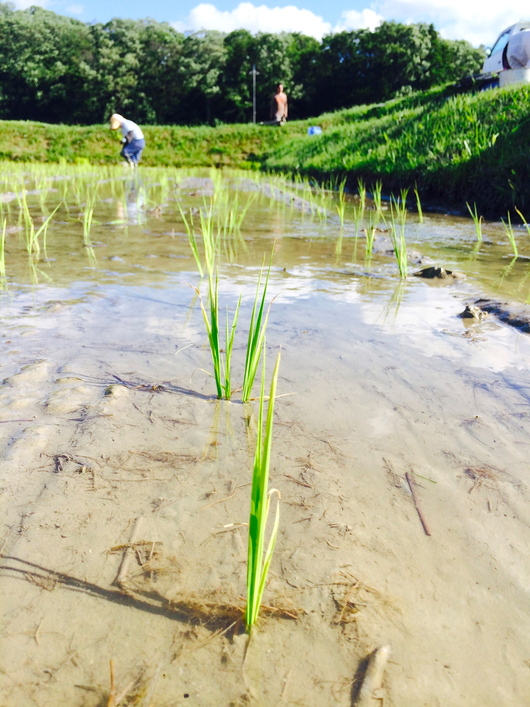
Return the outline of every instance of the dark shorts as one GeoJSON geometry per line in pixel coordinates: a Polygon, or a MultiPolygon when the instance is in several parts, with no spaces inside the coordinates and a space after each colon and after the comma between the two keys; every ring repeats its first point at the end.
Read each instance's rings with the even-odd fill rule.
{"type": "Polygon", "coordinates": [[[131,164],[136,165],[139,163],[142,152],[145,146],[145,139],[134,139],[130,142],[125,144],[120,153],[123,158],[131,164]]]}

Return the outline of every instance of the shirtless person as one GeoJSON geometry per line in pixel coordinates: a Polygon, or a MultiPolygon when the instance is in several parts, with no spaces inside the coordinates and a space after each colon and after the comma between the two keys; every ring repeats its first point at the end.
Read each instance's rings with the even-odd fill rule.
{"type": "Polygon", "coordinates": [[[283,85],[281,83],[277,85],[275,93],[273,96],[271,103],[270,117],[273,124],[282,125],[287,120],[288,110],[288,104],[287,97],[283,90],[283,85]]]}

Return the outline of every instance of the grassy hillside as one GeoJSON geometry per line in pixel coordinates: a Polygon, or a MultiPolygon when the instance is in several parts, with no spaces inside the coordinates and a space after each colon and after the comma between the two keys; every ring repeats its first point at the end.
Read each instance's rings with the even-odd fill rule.
{"type": "MultiPolygon", "coordinates": [[[[450,89],[439,88],[393,100],[384,104],[362,106],[321,116],[317,119],[291,122],[282,128],[248,125],[190,128],[180,127],[146,126],[146,147],[143,164],[188,167],[225,166],[230,167],[258,167],[268,170],[300,173],[322,179],[347,177],[354,186],[360,177],[369,185],[381,180],[384,192],[417,186],[423,200],[465,210],[466,201],[477,204],[479,212],[487,216],[499,216],[516,207],[530,214],[530,88],[494,90],[477,94],[457,95],[450,89]],[[319,125],[323,132],[317,136],[307,136],[308,125],[319,125]]],[[[85,162],[106,164],[118,162],[119,137],[105,126],[77,127],[3,121],[0,133],[0,160],[85,162]]]]}
{"type": "Polygon", "coordinates": [[[312,138],[294,139],[274,149],[264,162],[265,169],[286,171],[296,170],[308,175],[341,175],[353,179],[361,177],[369,184],[381,180],[385,191],[417,186],[423,198],[464,209],[466,202],[476,202],[481,213],[492,216],[505,215],[507,210],[516,206],[526,213],[530,212],[530,86],[516,89],[493,90],[470,95],[453,95],[449,90],[439,89],[391,101],[381,105],[364,106],[321,117],[319,123],[323,129],[322,135],[312,138]]]}

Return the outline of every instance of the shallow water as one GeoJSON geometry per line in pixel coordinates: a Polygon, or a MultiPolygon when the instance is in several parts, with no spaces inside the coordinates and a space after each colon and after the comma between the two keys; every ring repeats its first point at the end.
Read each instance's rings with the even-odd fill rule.
{"type": "MultiPolygon", "coordinates": [[[[38,258],[27,254],[24,223],[16,198],[4,201],[7,282],[0,299],[2,368],[0,437],[4,446],[0,483],[3,511],[1,589],[6,605],[0,642],[0,680],[7,705],[107,705],[112,686],[108,668],[113,660],[116,695],[127,690],[120,704],[169,705],[349,705],[355,702],[363,659],[378,645],[391,643],[392,657],[385,674],[385,705],[525,705],[530,684],[529,486],[527,469],[530,338],[492,316],[479,321],[458,318],[466,305],[483,295],[526,302],[530,294],[527,276],[530,238],[521,228],[517,234],[520,257],[515,262],[502,224],[485,224],[478,249],[472,220],[438,215],[408,215],[406,231],[411,273],[432,263],[466,275],[453,281],[400,280],[394,256],[376,251],[367,261],[363,228],[373,220],[373,209],[356,225],[355,199],[349,200],[343,229],[330,197],[320,196],[316,205],[300,187],[226,174],[238,209],[253,199],[240,231],[222,240],[219,279],[221,310],[234,311],[239,295],[243,296],[233,359],[234,385],[240,385],[250,313],[262,262],[273,254],[267,301],[272,302],[267,333],[268,371],[280,349],[282,353],[270,482],[282,493],[280,532],[264,602],[291,612],[262,620],[248,650],[240,626],[218,616],[220,604],[239,605],[245,589],[246,523],[255,426],[254,405],[216,401],[204,324],[195,287],[206,296],[178,209],[197,215],[215,193],[217,177],[145,170],[133,179],[118,171],[107,176],[87,171],[56,182],[56,191],[25,181],[32,220],[70,197],[53,218],[38,258]],[[143,523],[130,558],[127,592],[114,583],[138,517],[143,523]],[[91,231],[83,233],[84,194],[100,180],[91,231]],[[414,501],[407,476],[417,480],[414,501]],[[430,535],[421,526],[417,503],[425,519],[430,535]]],[[[379,250],[385,250],[386,224],[378,217],[379,250]]]]}

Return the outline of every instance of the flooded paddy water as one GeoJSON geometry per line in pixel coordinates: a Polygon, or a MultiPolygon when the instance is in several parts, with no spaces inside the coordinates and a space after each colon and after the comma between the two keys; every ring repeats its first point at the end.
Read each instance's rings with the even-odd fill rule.
{"type": "Polygon", "coordinates": [[[404,228],[409,270],[402,278],[391,247],[391,206],[339,196],[272,178],[141,169],[136,176],[122,170],[17,168],[3,182],[1,220],[6,222],[1,318],[0,590],[2,613],[0,648],[0,706],[312,705],[478,706],[527,705],[530,692],[529,336],[523,329],[530,294],[530,238],[524,228],[513,228],[518,258],[502,224],[483,223],[480,242],[472,219],[408,212],[404,228]],[[270,484],[281,493],[279,531],[259,620],[249,644],[244,628],[248,520],[257,410],[256,400],[242,404],[240,390],[250,316],[262,263],[273,255],[266,300],[271,305],[266,335],[267,386],[278,351],[282,356],[275,409],[270,484]],[[183,218],[193,225],[202,260],[200,212],[220,232],[218,268],[221,321],[241,303],[232,357],[233,399],[218,401],[198,289],[206,303],[208,278],[200,277],[183,218]],[[383,645],[391,647],[381,683],[367,686],[367,658],[383,645]],[[469,318],[459,316],[481,298],[509,304],[469,318]],[[430,280],[413,274],[434,265],[453,273],[430,280]],[[515,327],[499,312],[519,312],[515,327]],[[373,253],[365,245],[373,235],[373,253]]]}

